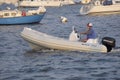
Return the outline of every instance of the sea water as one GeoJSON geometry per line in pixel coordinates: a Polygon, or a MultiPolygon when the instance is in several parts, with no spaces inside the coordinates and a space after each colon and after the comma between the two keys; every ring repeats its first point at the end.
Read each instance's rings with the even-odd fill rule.
{"type": "Polygon", "coordinates": [[[103,13],[92,15],[85,15],[83,16],[79,15],[79,11],[81,7],[81,5],[66,5],[68,6],[56,7],[46,7],[47,11],[44,17],[40,23],[36,24],[15,25],[0,25],[0,80],[120,80],[120,49],[115,50],[112,52],[108,53],[86,52],[70,51],[52,50],[45,49],[38,51],[32,51],[28,44],[20,35],[24,27],[28,27],[45,33],[54,36],[68,39],[70,33],[71,33],[73,25],[80,33],[86,29],[86,24],[89,22],[93,23],[93,27],[95,30],[99,35],[100,41],[102,37],[106,37],[106,36],[115,38],[116,40],[116,46],[120,48],[120,14],[112,13],[114,14],[101,14],[103,13]],[[60,18],[60,16],[64,16],[68,19],[68,23],[61,23],[60,18]]]}

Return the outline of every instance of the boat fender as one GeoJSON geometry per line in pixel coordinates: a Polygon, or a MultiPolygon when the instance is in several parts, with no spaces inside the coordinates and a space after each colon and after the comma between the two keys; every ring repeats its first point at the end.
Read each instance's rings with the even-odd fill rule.
{"type": "Polygon", "coordinates": [[[95,1],[95,5],[98,6],[100,5],[100,1],[96,0],[98,1],[95,1]]]}
{"type": "Polygon", "coordinates": [[[108,52],[109,52],[113,49],[111,48],[114,48],[116,44],[115,45],[116,41],[114,38],[108,37],[104,37],[104,39],[103,37],[101,42],[105,47],[106,45],[107,51],[108,52]]]}

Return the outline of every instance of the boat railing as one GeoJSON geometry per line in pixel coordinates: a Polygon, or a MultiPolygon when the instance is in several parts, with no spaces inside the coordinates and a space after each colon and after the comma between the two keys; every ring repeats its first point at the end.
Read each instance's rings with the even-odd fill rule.
{"type": "Polygon", "coordinates": [[[94,3],[95,6],[98,6],[103,5],[103,6],[116,4],[120,4],[120,0],[93,0],[90,2],[94,3]]]}
{"type": "Polygon", "coordinates": [[[61,4],[63,5],[74,4],[76,3],[72,0],[61,0],[61,4]]]}

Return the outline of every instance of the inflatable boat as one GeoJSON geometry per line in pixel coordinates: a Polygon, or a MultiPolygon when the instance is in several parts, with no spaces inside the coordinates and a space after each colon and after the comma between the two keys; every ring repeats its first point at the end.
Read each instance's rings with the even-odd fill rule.
{"type": "Polygon", "coordinates": [[[114,46],[115,48],[115,39],[110,37],[104,37],[102,40],[102,44],[98,43],[84,42],[80,42],[78,38],[79,38],[77,34],[73,29],[72,33],[70,34],[70,38],[68,39],[61,38],[49,35],[48,34],[37,31],[30,28],[25,27],[23,31],[21,33],[22,38],[29,43],[30,47],[35,50],[38,50],[44,48],[54,49],[61,50],[77,51],[94,52],[102,52],[104,53],[109,52],[111,51],[114,46]],[[74,35],[77,35],[77,39],[76,40],[74,36],[74,39],[71,39],[71,36],[74,32],[74,35]]]}

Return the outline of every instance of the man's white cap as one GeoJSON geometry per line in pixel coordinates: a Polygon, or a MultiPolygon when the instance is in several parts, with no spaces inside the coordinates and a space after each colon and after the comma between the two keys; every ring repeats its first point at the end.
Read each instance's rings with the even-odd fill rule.
{"type": "Polygon", "coordinates": [[[88,23],[88,26],[93,26],[93,24],[92,23],[88,23]]]}

